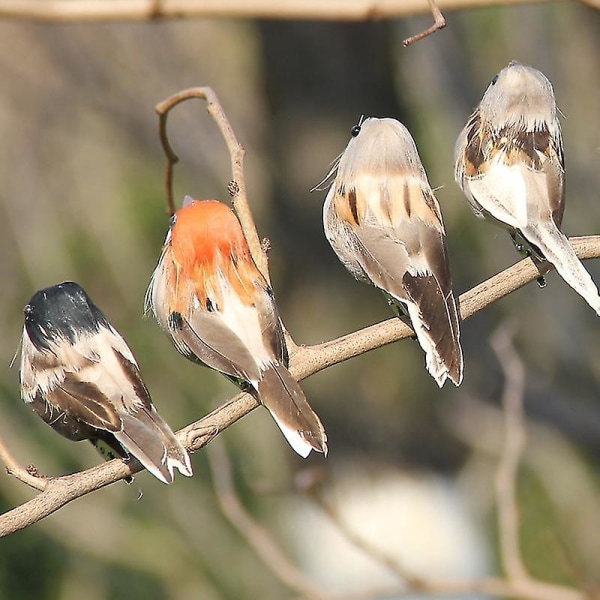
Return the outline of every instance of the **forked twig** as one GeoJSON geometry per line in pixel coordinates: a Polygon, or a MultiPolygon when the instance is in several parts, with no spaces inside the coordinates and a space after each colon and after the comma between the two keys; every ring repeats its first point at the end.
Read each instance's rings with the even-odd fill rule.
{"type": "Polygon", "coordinates": [[[232,202],[248,243],[253,260],[266,279],[270,281],[266,254],[263,250],[249,206],[247,199],[243,165],[245,149],[239,142],[221,105],[215,92],[209,87],[196,87],[183,90],[171,96],[158,104],[155,109],[159,117],[159,134],[162,146],[167,158],[167,162],[165,178],[168,209],[171,216],[175,213],[175,205],[173,197],[173,167],[179,160],[170,143],[167,133],[167,120],[170,110],[182,102],[192,99],[202,99],[207,101],[207,110],[218,126],[225,141],[231,157],[232,180],[227,187],[232,198],[232,202]]]}
{"type": "Polygon", "coordinates": [[[434,20],[434,24],[426,30],[420,33],[405,39],[402,43],[404,47],[406,47],[432,34],[446,26],[446,21],[438,6],[437,5],[436,0],[427,0],[434,20]]]}

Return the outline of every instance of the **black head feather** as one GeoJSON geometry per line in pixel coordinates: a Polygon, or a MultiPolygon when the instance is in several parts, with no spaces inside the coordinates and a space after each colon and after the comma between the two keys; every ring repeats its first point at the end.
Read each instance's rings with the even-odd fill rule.
{"type": "Polygon", "coordinates": [[[106,318],[83,289],[78,284],[71,282],[65,282],[58,285],[43,289],[34,294],[24,309],[26,331],[33,345],[40,351],[52,351],[53,346],[64,339],[74,345],[81,336],[98,333],[101,327],[110,327],[106,318]]]}

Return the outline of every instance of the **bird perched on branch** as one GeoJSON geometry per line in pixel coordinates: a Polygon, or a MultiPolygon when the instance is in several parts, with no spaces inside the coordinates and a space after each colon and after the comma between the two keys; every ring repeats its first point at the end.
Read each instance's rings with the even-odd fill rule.
{"type": "Polygon", "coordinates": [[[164,483],[172,483],[176,467],[183,475],[192,476],[192,469],[188,454],[164,420],[157,413],[133,355],[123,339],[80,286],[72,282],[66,282],[36,292],[24,309],[25,321],[22,339],[20,376],[22,397],[43,420],[68,439],[77,441],[87,439],[100,449],[109,446],[108,457],[134,455],[147,470],[164,483]]]}
{"type": "Polygon", "coordinates": [[[215,200],[198,201],[186,196],[183,207],[174,216],[146,296],[146,310],[151,310],[180,353],[194,362],[201,363],[221,372],[239,384],[248,388],[268,410],[294,450],[304,458],[313,450],[327,454],[326,436],[321,422],[308,403],[299,385],[287,370],[288,354],[282,326],[271,287],[255,265],[238,219],[228,206],[215,200]]]}
{"type": "Polygon", "coordinates": [[[394,306],[409,317],[418,341],[425,352],[427,369],[441,388],[447,378],[459,386],[463,376],[463,357],[459,339],[459,322],[455,300],[452,291],[445,232],[438,203],[430,187],[415,144],[408,130],[395,119],[369,118],[352,128],[352,138],[331,173],[337,173],[325,200],[323,216],[326,237],[341,261],[356,278],[370,283],[384,291],[394,306]]]}
{"type": "Polygon", "coordinates": [[[553,89],[549,80],[538,69],[512,62],[495,76],[458,138],[455,151],[455,178],[466,195],[476,215],[508,228],[518,249],[527,248],[527,254],[541,261],[550,261],[563,278],[600,315],[600,298],[595,284],[560,229],[565,206],[565,174],[562,138],[553,89]]]}

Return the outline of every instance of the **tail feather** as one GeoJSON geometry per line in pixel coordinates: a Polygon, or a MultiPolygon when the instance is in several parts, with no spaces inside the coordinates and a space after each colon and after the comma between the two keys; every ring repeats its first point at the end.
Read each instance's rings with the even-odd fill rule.
{"type": "Polygon", "coordinates": [[[143,408],[133,414],[129,413],[120,414],[123,424],[121,431],[113,433],[115,437],[126,450],[141,462],[144,467],[160,480],[168,484],[172,483],[174,478],[174,469],[176,468],[185,476],[191,477],[193,473],[188,453],[165,422],[154,410],[150,411],[143,408]]]}
{"type": "Polygon", "coordinates": [[[548,261],[552,263],[565,282],[584,298],[599,316],[600,314],[600,296],[597,288],[590,275],[576,255],[566,236],[551,222],[543,227],[530,226],[522,230],[523,236],[531,243],[538,247],[548,261]]]}
{"type": "Polygon", "coordinates": [[[327,438],[322,424],[318,417],[309,405],[303,392],[299,385],[286,368],[279,364],[274,364],[262,373],[258,386],[258,393],[261,402],[269,411],[288,442],[297,453],[305,459],[312,449],[327,455],[327,438]]]}
{"type": "Polygon", "coordinates": [[[408,313],[419,342],[426,354],[426,366],[428,371],[441,388],[448,377],[457,387],[462,381],[464,364],[462,350],[460,344],[460,334],[458,314],[455,301],[451,291],[445,296],[436,279],[432,276],[423,275],[416,277],[406,274],[403,279],[403,283],[412,301],[405,300],[408,313]]]}

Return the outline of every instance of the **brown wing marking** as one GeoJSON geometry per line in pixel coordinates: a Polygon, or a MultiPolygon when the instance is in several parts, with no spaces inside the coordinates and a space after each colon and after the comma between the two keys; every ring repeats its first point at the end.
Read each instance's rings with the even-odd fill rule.
{"type": "Polygon", "coordinates": [[[102,429],[112,432],[120,430],[122,425],[121,420],[110,400],[95,384],[80,380],[76,373],[66,373],[63,382],[48,394],[48,402],[69,416],[79,420],[96,429],[102,429]]]}
{"type": "Polygon", "coordinates": [[[178,329],[178,335],[188,350],[187,355],[191,352],[196,359],[210,367],[230,376],[248,381],[257,381],[260,376],[258,365],[239,337],[220,321],[218,316],[196,310],[190,321],[178,313],[173,313],[169,318],[169,328],[178,329]]]}

